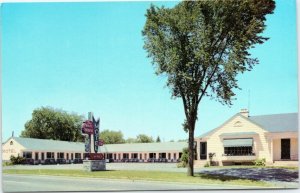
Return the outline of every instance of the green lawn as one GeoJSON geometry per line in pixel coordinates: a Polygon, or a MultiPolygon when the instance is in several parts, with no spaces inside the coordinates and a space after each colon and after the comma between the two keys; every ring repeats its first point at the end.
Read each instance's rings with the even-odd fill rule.
{"type": "Polygon", "coordinates": [[[254,180],[243,179],[235,177],[228,177],[211,175],[203,174],[197,174],[193,177],[186,176],[186,173],[171,172],[149,171],[127,171],[123,170],[119,171],[107,171],[89,172],[78,170],[64,170],[42,169],[34,169],[30,170],[18,169],[7,169],[2,171],[5,174],[25,174],[48,175],[80,177],[102,178],[115,179],[141,180],[158,181],[176,182],[187,183],[210,184],[214,184],[239,185],[254,186],[267,187],[271,187],[272,185],[268,183],[260,181],[254,180]]]}

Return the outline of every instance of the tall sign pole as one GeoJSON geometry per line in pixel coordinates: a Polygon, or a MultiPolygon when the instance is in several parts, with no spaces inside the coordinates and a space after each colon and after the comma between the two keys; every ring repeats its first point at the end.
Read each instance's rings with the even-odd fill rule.
{"type": "Polygon", "coordinates": [[[97,119],[97,121],[94,117],[92,112],[89,112],[88,115],[88,120],[84,121],[82,127],[82,134],[85,135],[85,152],[86,152],[88,156],[87,157],[91,160],[100,160],[104,159],[104,155],[102,153],[98,153],[98,146],[102,146],[104,142],[101,140],[99,140],[99,132],[100,122],[100,118],[97,119]]]}

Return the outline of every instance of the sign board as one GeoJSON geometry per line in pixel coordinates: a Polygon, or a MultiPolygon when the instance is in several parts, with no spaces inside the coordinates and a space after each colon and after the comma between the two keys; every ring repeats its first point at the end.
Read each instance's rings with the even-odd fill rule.
{"type": "Polygon", "coordinates": [[[99,133],[99,131],[100,119],[97,120],[97,121],[93,118],[95,117],[92,117],[94,126],[94,150],[96,154],[98,151],[99,133]]]}
{"type": "Polygon", "coordinates": [[[85,152],[90,153],[91,151],[90,140],[91,142],[91,136],[90,135],[86,135],[85,138],[85,152]]]}
{"type": "Polygon", "coordinates": [[[82,130],[82,134],[90,134],[88,135],[94,134],[94,123],[92,121],[88,120],[87,119],[84,123],[83,121],[82,130]]]}
{"type": "Polygon", "coordinates": [[[99,140],[97,145],[99,146],[103,146],[104,142],[104,141],[100,139],[101,140],[99,140]]]}
{"type": "Polygon", "coordinates": [[[104,160],[105,158],[104,159],[104,154],[102,153],[88,153],[90,154],[86,154],[86,157],[90,158],[88,159],[91,160],[104,160]]]}

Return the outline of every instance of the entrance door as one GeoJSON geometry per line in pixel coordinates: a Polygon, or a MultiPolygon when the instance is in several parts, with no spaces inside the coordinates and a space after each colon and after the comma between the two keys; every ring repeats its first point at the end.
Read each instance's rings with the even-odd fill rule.
{"type": "Polygon", "coordinates": [[[200,159],[202,160],[206,160],[207,158],[207,142],[200,142],[200,159]]]}
{"type": "Polygon", "coordinates": [[[290,139],[281,139],[281,159],[290,159],[290,139]]]}

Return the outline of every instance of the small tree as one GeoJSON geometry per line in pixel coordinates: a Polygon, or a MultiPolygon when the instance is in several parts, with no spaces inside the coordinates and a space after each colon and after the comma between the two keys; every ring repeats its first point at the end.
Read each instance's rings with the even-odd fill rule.
{"type": "Polygon", "coordinates": [[[161,142],[161,140],[159,136],[158,136],[156,140],[156,142],[161,142]]]}

